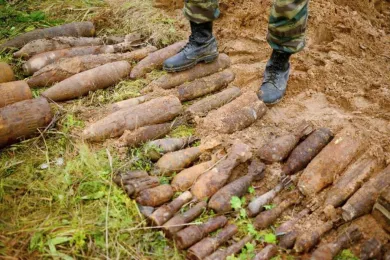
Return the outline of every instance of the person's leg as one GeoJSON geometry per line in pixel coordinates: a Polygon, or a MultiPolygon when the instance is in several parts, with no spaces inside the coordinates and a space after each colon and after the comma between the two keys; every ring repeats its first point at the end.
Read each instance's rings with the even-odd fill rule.
{"type": "Polygon", "coordinates": [[[220,12],[218,6],[218,0],[185,0],[184,14],[190,22],[191,30],[191,35],[188,43],[183,49],[183,50],[174,56],[168,59],[164,63],[164,70],[171,72],[176,72],[185,70],[193,67],[200,62],[213,62],[218,56],[217,42],[212,32],[213,21],[218,18],[220,12]]]}
{"type": "Polygon", "coordinates": [[[219,1],[217,0],[185,0],[185,5],[183,11],[184,14],[188,20],[197,24],[205,23],[208,22],[212,22],[219,17],[220,12],[219,7],[219,1]]]}
{"type": "Polygon", "coordinates": [[[301,51],[305,45],[305,33],[307,25],[308,11],[308,6],[309,0],[276,0],[272,6],[269,22],[269,27],[267,39],[273,50],[270,60],[268,62],[264,75],[264,79],[258,96],[266,103],[276,103],[282,98],[286,91],[288,78],[289,78],[290,66],[289,61],[290,55],[301,51]]]}

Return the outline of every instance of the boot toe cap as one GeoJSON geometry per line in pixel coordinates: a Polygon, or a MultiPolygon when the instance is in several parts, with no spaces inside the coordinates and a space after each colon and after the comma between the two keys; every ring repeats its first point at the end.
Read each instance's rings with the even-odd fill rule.
{"type": "Polygon", "coordinates": [[[189,59],[186,56],[183,52],[181,52],[177,54],[166,60],[163,64],[163,69],[169,72],[172,72],[181,71],[185,69],[187,69],[196,64],[196,61],[189,59]]]}
{"type": "Polygon", "coordinates": [[[167,68],[171,68],[175,67],[175,66],[177,62],[176,56],[177,55],[173,56],[164,61],[163,65],[164,69],[167,68]]]}
{"type": "Polygon", "coordinates": [[[268,104],[272,104],[276,103],[281,100],[284,95],[285,91],[281,90],[280,90],[277,88],[271,83],[266,83],[262,85],[258,94],[259,98],[265,103],[268,104]]]}

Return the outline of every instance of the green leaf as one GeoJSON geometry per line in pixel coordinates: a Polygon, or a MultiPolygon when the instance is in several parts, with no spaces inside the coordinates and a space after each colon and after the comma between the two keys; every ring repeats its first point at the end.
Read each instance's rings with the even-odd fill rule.
{"type": "Polygon", "coordinates": [[[162,176],[164,177],[160,177],[160,181],[159,179],[161,185],[168,184],[170,184],[170,181],[168,177],[162,176]]]}
{"type": "Polygon", "coordinates": [[[41,232],[37,232],[36,234],[35,232],[30,241],[29,249],[31,250],[35,250],[42,251],[44,247],[44,238],[42,233],[41,232]]]}
{"type": "Polygon", "coordinates": [[[66,260],[74,260],[74,258],[70,256],[63,253],[58,252],[57,254],[61,259],[66,260]]]}
{"type": "Polygon", "coordinates": [[[57,253],[56,247],[54,245],[51,241],[50,239],[48,242],[48,244],[51,255],[56,255],[57,253]]]}
{"type": "Polygon", "coordinates": [[[246,210],[244,209],[240,209],[240,217],[242,218],[246,218],[247,216],[246,210]]]}
{"type": "Polygon", "coordinates": [[[34,21],[40,21],[45,19],[45,13],[41,11],[34,11],[36,12],[32,12],[30,15],[30,18],[34,21]]]}
{"type": "Polygon", "coordinates": [[[32,31],[36,29],[35,26],[31,25],[27,27],[27,29],[26,27],[24,31],[27,32],[28,32],[32,31]]]}
{"type": "Polygon", "coordinates": [[[105,247],[105,237],[103,233],[96,233],[98,234],[94,234],[93,236],[95,244],[98,248],[104,249],[105,247]]]}
{"type": "Polygon", "coordinates": [[[344,250],[337,256],[336,256],[335,260],[358,260],[359,258],[354,255],[350,250],[344,250]]]}
{"type": "Polygon", "coordinates": [[[105,196],[105,192],[104,191],[101,191],[91,194],[81,197],[81,200],[96,200],[101,198],[105,196]]]}
{"type": "Polygon", "coordinates": [[[255,188],[252,186],[251,185],[248,189],[248,193],[250,194],[254,194],[255,192],[255,188]]]}
{"type": "Polygon", "coordinates": [[[276,244],[277,240],[276,235],[275,235],[271,233],[267,233],[269,234],[265,234],[264,236],[264,240],[267,244],[268,243],[276,244]]]}
{"type": "Polygon", "coordinates": [[[264,205],[265,210],[270,210],[276,207],[276,205],[272,204],[268,205],[264,205]]]}
{"type": "Polygon", "coordinates": [[[249,252],[250,253],[255,251],[255,246],[251,243],[246,243],[245,246],[247,250],[247,252],[249,252]]]}
{"type": "Polygon", "coordinates": [[[242,203],[240,198],[236,196],[233,196],[231,199],[231,204],[232,208],[236,211],[242,208],[242,203]]]}
{"type": "Polygon", "coordinates": [[[72,239],[68,237],[56,237],[54,238],[49,240],[53,245],[57,245],[65,243],[70,241],[72,239]]]}
{"type": "Polygon", "coordinates": [[[254,224],[248,224],[247,226],[247,230],[249,234],[256,236],[258,233],[255,229],[253,225],[254,224]]]}

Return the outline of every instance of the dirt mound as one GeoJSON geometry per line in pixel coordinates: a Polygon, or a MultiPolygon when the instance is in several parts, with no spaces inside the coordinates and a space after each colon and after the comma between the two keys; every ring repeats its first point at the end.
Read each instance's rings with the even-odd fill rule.
{"type": "MultiPolygon", "coordinates": [[[[293,69],[286,99],[282,101],[280,105],[271,110],[271,114],[279,114],[270,118],[275,123],[282,124],[296,118],[314,120],[320,124],[341,128],[347,123],[351,123],[359,129],[368,130],[369,134],[368,138],[382,145],[385,150],[386,156],[389,157],[390,143],[385,133],[389,130],[390,102],[390,73],[390,51],[388,47],[390,40],[389,32],[390,28],[390,4],[385,1],[355,1],[341,0],[325,1],[311,1],[307,46],[303,52],[293,56],[292,61],[293,69]]],[[[265,64],[271,51],[265,39],[267,31],[268,14],[271,1],[264,0],[244,1],[226,1],[221,2],[222,16],[216,23],[216,30],[222,51],[231,56],[236,77],[235,84],[240,87],[255,90],[260,85],[265,64]]]]}
{"type": "MultiPolygon", "coordinates": [[[[280,104],[271,108],[264,118],[245,130],[228,135],[211,133],[205,129],[197,128],[200,136],[212,136],[227,142],[237,139],[251,145],[253,149],[260,147],[270,139],[284,134],[295,127],[303,120],[308,120],[318,127],[329,127],[336,133],[350,124],[370,142],[370,152],[381,157],[384,156],[390,163],[390,141],[387,134],[390,129],[390,48],[390,2],[384,1],[317,0],[310,3],[309,27],[306,48],[301,53],[292,56],[292,72],[286,97],[280,104]]],[[[232,62],[232,70],[237,74],[233,84],[245,91],[256,91],[262,82],[262,74],[271,51],[266,39],[269,11],[273,1],[267,0],[236,1],[230,0],[222,0],[220,5],[222,16],[216,21],[215,30],[220,46],[220,51],[230,55],[232,62]]],[[[273,165],[267,169],[266,179],[257,185],[259,195],[274,187],[280,173],[280,165],[273,165]]],[[[361,227],[370,226],[373,230],[363,230],[365,238],[372,236],[375,232],[385,240],[386,235],[374,224],[371,217],[365,217],[355,222],[361,227]]],[[[335,238],[339,232],[333,230],[323,241],[329,241],[335,238]]],[[[170,13],[185,24],[180,10],[170,13]]],[[[311,202],[322,200],[321,194],[311,202]]],[[[289,218],[293,212],[286,212],[285,217],[289,218]]],[[[314,222],[322,216],[314,216],[314,222]]]]}

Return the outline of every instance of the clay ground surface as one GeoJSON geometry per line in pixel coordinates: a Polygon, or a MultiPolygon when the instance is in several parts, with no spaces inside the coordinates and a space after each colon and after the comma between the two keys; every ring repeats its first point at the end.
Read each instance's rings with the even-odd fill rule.
{"type": "MultiPolygon", "coordinates": [[[[310,121],[317,127],[328,127],[336,133],[350,124],[363,136],[367,144],[365,151],[390,162],[390,2],[385,0],[311,0],[307,45],[305,49],[291,58],[292,70],[286,97],[278,104],[270,107],[266,115],[248,128],[230,135],[217,133],[197,127],[194,133],[203,140],[219,140],[226,149],[237,139],[251,146],[254,151],[270,140],[290,132],[304,120],[310,121]]],[[[70,204],[75,193],[65,193],[67,199],[59,209],[55,194],[46,190],[47,186],[58,189],[58,194],[62,195],[62,182],[67,184],[69,177],[76,179],[71,185],[77,191],[78,185],[84,181],[99,181],[108,188],[108,172],[113,172],[108,164],[98,159],[106,157],[106,150],[115,140],[109,140],[102,144],[91,144],[103,150],[98,157],[83,150],[64,149],[64,157],[81,158],[83,165],[76,160],[71,161],[75,169],[67,170],[66,176],[59,175],[65,171],[55,168],[49,175],[44,169],[37,170],[46,160],[46,156],[56,158],[46,146],[35,141],[27,146],[32,152],[21,151],[24,146],[10,148],[3,154],[14,158],[15,165],[4,185],[8,189],[3,198],[4,219],[0,223],[9,229],[4,234],[0,232],[0,250],[2,243],[8,247],[3,251],[14,256],[29,259],[59,256],[48,250],[47,243],[41,246],[46,249],[39,253],[31,242],[38,234],[48,238],[55,234],[64,237],[80,233],[80,240],[84,242],[78,250],[78,244],[72,240],[70,246],[64,242],[57,246],[57,251],[81,258],[106,258],[105,246],[96,247],[98,239],[104,241],[105,231],[110,230],[110,243],[115,243],[110,252],[114,256],[132,256],[138,259],[157,259],[175,254],[175,259],[182,259],[183,255],[175,250],[173,244],[163,238],[159,231],[149,230],[134,203],[117,187],[112,188],[113,195],[110,222],[102,222],[108,215],[108,206],[106,211],[106,197],[93,198],[91,203],[70,204]],[[29,155],[39,154],[31,166],[33,175],[23,178],[24,160],[16,156],[18,152],[29,155]],[[89,233],[88,228],[95,231],[98,225],[99,233],[89,233]],[[159,240],[163,246],[157,250],[159,240]],[[107,226],[113,222],[112,231],[107,226]],[[28,206],[24,210],[19,205],[28,206]],[[90,156],[93,160],[82,158],[90,156]],[[124,232],[128,237],[122,238],[124,232]]],[[[232,61],[232,69],[236,74],[236,80],[229,86],[236,86],[245,91],[257,91],[262,81],[262,75],[271,50],[266,40],[268,16],[272,0],[222,0],[220,6],[222,14],[213,26],[220,45],[220,51],[229,55],[232,61]]],[[[64,104],[67,122],[73,120],[73,115],[88,125],[108,114],[97,101],[100,96],[106,104],[118,101],[104,95],[105,91],[100,91],[85,98],[64,104]]],[[[282,223],[292,218],[305,206],[316,211],[299,225],[305,230],[311,230],[326,219],[321,207],[327,188],[315,197],[306,198],[301,205],[285,211],[277,224],[282,223]]],[[[386,243],[390,238],[369,214],[353,222],[361,228],[365,238],[353,246],[352,251],[358,256],[363,241],[374,236],[386,243]]],[[[188,36],[189,26],[180,9],[181,0],[161,0],[169,4],[171,8],[159,10],[168,24],[172,23],[178,32],[188,36]]],[[[254,184],[256,195],[260,195],[276,186],[279,181],[282,165],[276,163],[267,167],[265,178],[254,184]]],[[[50,133],[46,140],[51,145],[56,142],[56,135],[69,135],[67,142],[78,145],[84,124],[65,124],[61,118],[58,133],[50,133]]],[[[108,10],[106,15],[95,19],[101,32],[109,32],[110,26],[114,27],[118,17],[111,20],[106,17],[116,16],[108,10]]],[[[329,232],[320,243],[330,242],[347,227],[345,225],[329,232]]],[[[247,172],[247,165],[240,165],[234,171],[232,179],[247,172]]],[[[111,6],[116,7],[131,1],[119,0],[106,0],[111,6]]],[[[126,166],[134,161],[125,155],[124,159],[114,165],[126,166]]],[[[156,97],[169,94],[171,91],[155,91],[151,95],[156,97]]],[[[277,204],[285,198],[287,192],[283,192],[272,203],[277,204]]],[[[141,12],[135,12],[130,15],[134,20],[145,14],[141,12]]],[[[201,155],[201,160],[209,160],[210,154],[201,155]]],[[[228,219],[234,223],[236,215],[232,214],[228,219]]],[[[246,195],[247,202],[255,195],[246,195]]],[[[145,82],[151,82],[149,75],[145,82]]]]}
{"type": "MultiPolygon", "coordinates": [[[[303,120],[308,120],[318,127],[329,127],[336,133],[350,124],[368,141],[367,151],[390,162],[390,141],[389,137],[390,123],[390,3],[385,1],[315,0],[310,2],[310,14],[306,48],[298,54],[292,56],[292,71],[286,96],[279,104],[272,106],[266,116],[247,129],[230,135],[221,135],[200,129],[196,129],[200,135],[220,139],[228,143],[237,138],[256,149],[271,139],[284,134],[295,127],[303,120]]],[[[220,47],[220,51],[229,55],[232,60],[232,68],[236,75],[236,80],[231,84],[239,87],[244,91],[257,91],[262,81],[262,74],[271,51],[266,39],[269,10],[272,2],[268,0],[236,1],[223,0],[220,5],[222,15],[216,22],[214,28],[220,47]]],[[[355,221],[363,230],[365,238],[376,236],[385,241],[390,238],[369,215],[355,221]]],[[[276,186],[281,168],[277,163],[267,169],[267,178],[256,185],[256,193],[260,194],[276,186]]],[[[165,11],[181,22],[181,29],[188,31],[187,22],[183,17],[180,9],[165,11]]],[[[306,205],[319,203],[327,189],[314,198],[306,198],[306,205]]],[[[308,230],[315,226],[316,221],[323,217],[318,213],[311,216],[310,224],[305,224],[308,230]]],[[[284,219],[289,219],[301,209],[295,208],[284,213],[284,219]]],[[[339,231],[332,230],[322,242],[332,241],[339,231]]],[[[354,248],[355,253],[359,252],[359,243],[354,248]]]]}

